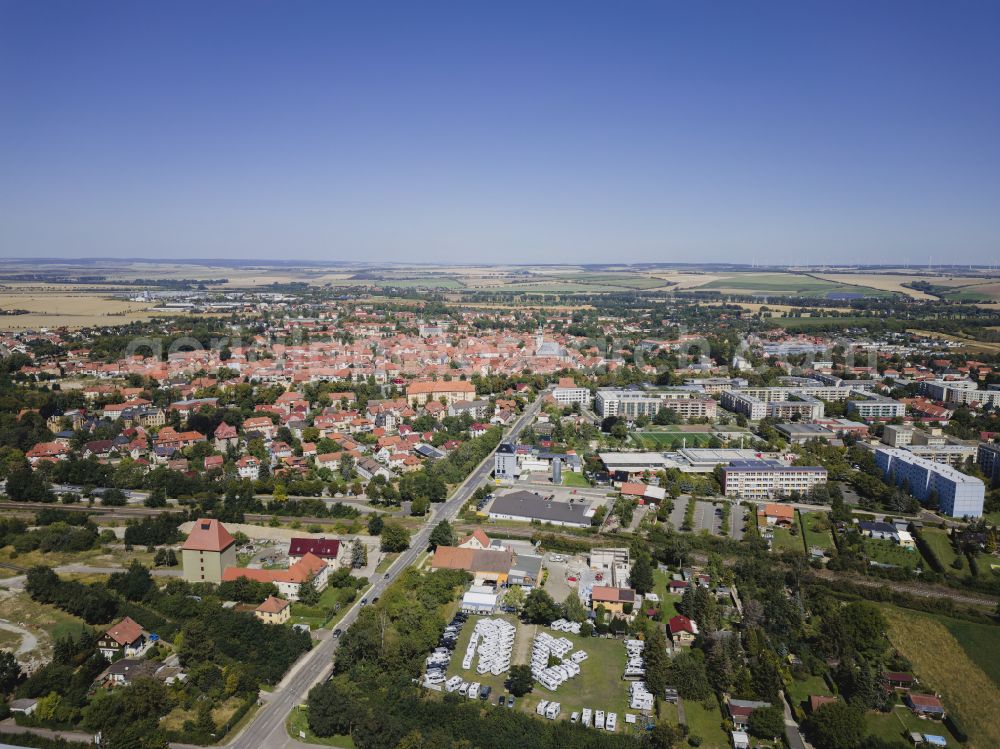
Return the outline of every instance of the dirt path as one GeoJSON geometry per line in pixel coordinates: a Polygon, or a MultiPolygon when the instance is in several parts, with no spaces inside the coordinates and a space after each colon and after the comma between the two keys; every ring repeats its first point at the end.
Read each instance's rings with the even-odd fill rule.
{"type": "Polygon", "coordinates": [[[15,655],[23,655],[34,651],[38,646],[38,638],[28,630],[3,619],[0,619],[0,629],[16,634],[21,635],[21,643],[15,655]]]}
{"type": "Polygon", "coordinates": [[[515,642],[515,646],[511,661],[514,665],[530,663],[533,641],[539,625],[520,625],[518,629],[515,642]]]}

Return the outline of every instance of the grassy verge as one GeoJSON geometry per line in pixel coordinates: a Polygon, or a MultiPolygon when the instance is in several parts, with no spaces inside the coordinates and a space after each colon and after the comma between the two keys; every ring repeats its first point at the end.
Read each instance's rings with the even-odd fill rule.
{"type": "Polygon", "coordinates": [[[398,553],[388,553],[377,566],[375,571],[378,575],[384,573],[391,565],[399,555],[398,553]]]}
{"type": "Polygon", "coordinates": [[[297,741],[325,746],[337,747],[341,749],[354,749],[354,743],[350,736],[317,737],[309,728],[305,709],[300,706],[295,706],[286,721],[286,729],[289,736],[297,741]]]}

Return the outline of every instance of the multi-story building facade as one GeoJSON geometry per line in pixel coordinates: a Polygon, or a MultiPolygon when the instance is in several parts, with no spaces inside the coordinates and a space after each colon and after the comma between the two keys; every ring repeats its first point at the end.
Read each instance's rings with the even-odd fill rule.
{"type": "Polygon", "coordinates": [[[979,443],[977,451],[977,460],[983,473],[987,476],[992,485],[996,485],[1000,480],[1000,444],[990,443],[979,443]]]}
{"type": "Polygon", "coordinates": [[[816,466],[786,466],[775,460],[745,460],[732,462],[723,469],[723,489],[726,496],[742,499],[766,499],[776,497],[787,496],[793,493],[806,494],[814,487],[827,482],[828,475],[826,469],[816,466]]]}
{"type": "Polygon", "coordinates": [[[571,406],[578,403],[581,407],[587,407],[590,403],[591,396],[589,388],[582,387],[578,387],[571,378],[561,378],[552,392],[553,397],[561,406],[571,406]]]}
{"type": "Polygon", "coordinates": [[[847,402],[847,412],[856,414],[863,419],[873,418],[891,418],[904,416],[906,412],[905,404],[890,398],[863,391],[857,391],[847,402]]]}
{"type": "Polygon", "coordinates": [[[717,412],[717,403],[710,398],[696,397],[691,390],[627,390],[612,388],[600,388],[595,399],[596,412],[602,417],[615,416],[631,419],[641,416],[653,417],[663,408],[671,408],[684,418],[714,418],[717,412]]]}
{"type": "Polygon", "coordinates": [[[985,485],[980,479],[964,474],[952,467],[926,459],[904,449],[884,447],[876,447],[875,460],[886,480],[905,488],[914,497],[923,502],[936,497],[941,512],[952,517],[978,517],[982,515],[985,490],[985,485]]]}

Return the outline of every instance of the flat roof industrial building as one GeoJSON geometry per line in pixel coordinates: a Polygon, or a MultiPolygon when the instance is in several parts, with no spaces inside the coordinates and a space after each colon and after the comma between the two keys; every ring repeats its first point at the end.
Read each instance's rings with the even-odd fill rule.
{"type": "Polygon", "coordinates": [[[593,513],[589,502],[584,501],[574,502],[563,502],[551,500],[529,491],[518,491],[496,497],[493,501],[488,512],[491,519],[527,521],[537,520],[541,522],[578,527],[590,527],[593,513]]]}

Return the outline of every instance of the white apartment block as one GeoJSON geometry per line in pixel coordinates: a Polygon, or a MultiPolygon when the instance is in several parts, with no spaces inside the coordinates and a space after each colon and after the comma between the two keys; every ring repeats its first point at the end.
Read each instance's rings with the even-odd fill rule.
{"type": "Polygon", "coordinates": [[[983,509],[985,486],[980,479],[964,474],[952,467],[929,460],[904,449],[877,447],[875,451],[875,460],[886,480],[906,488],[912,496],[923,502],[936,495],[941,513],[954,517],[981,517],[983,509]]]}
{"type": "Polygon", "coordinates": [[[554,399],[562,406],[571,406],[578,403],[581,407],[589,406],[591,396],[589,388],[577,387],[563,387],[561,385],[553,389],[552,394],[554,399]]]}
{"type": "Polygon", "coordinates": [[[732,462],[723,469],[723,491],[726,496],[742,499],[767,499],[789,495],[793,493],[806,494],[815,486],[826,483],[828,478],[826,469],[816,466],[786,466],[775,460],[747,460],[732,462]]]}
{"type": "Polygon", "coordinates": [[[709,398],[693,397],[691,390],[639,390],[635,391],[611,388],[602,388],[597,391],[595,406],[596,413],[602,417],[619,416],[630,419],[643,415],[652,418],[663,408],[671,408],[684,418],[714,418],[717,413],[717,403],[709,398]]]}

